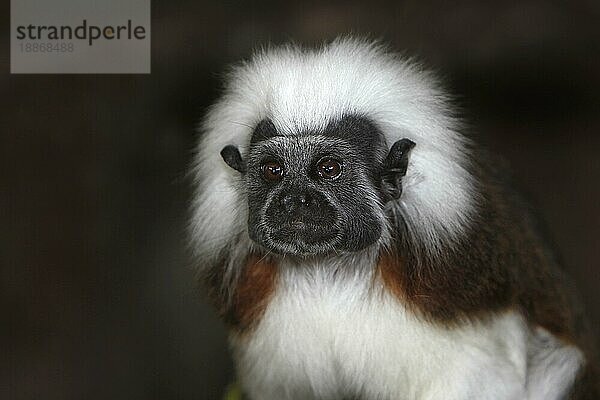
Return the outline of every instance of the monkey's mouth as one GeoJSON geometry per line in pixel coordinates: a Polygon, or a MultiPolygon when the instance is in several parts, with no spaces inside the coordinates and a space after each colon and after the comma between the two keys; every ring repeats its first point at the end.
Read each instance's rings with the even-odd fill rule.
{"type": "Polygon", "coordinates": [[[303,256],[325,254],[335,250],[336,245],[339,241],[340,231],[336,226],[326,226],[297,220],[270,227],[262,244],[274,252],[280,254],[303,256]]]}

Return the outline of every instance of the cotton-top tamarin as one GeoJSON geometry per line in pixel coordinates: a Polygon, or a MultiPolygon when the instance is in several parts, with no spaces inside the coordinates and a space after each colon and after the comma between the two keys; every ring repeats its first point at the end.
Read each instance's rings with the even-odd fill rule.
{"type": "Polygon", "coordinates": [[[432,75],[376,43],[344,37],[316,49],[288,46],[265,49],[231,70],[224,93],[204,118],[193,171],[196,182],[191,233],[200,271],[230,331],[230,340],[242,389],[250,400],[422,400],[493,399],[514,400],[597,399],[597,383],[590,344],[585,341],[580,312],[552,251],[539,234],[531,215],[513,191],[504,173],[464,136],[447,95],[441,91],[432,75]]]}

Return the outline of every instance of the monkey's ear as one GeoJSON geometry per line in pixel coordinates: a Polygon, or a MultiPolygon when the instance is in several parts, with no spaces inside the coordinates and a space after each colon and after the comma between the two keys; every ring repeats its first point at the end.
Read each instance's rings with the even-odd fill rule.
{"type": "Polygon", "coordinates": [[[383,163],[383,168],[381,180],[381,185],[383,196],[386,201],[394,200],[400,198],[402,191],[402,179],[406,174],[409,158],[409,154],[416,144],[412,141],[406,138],[404,138],[394,143],[383,163]]]}
{"type": "Polygon", "coordinates": [[[246,165],[242,158],[238,148],[232,145],[227,145],[221,150],[220,154],[223,159],[227,165],[236,170],[242,173],[246,172],[246,165]]]}

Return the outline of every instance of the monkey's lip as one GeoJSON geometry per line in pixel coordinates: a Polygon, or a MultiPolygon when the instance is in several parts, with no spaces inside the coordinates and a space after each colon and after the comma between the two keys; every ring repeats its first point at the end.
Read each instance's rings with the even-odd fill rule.
{"type": "Polygon", "coordinates": [[[284,223],[274,228],[272,232],[268,236],[268,241],[275,252],[279,252],[300,255],[316,254],[323,253],[332,246],[339,236],[339,230],[331,225],[322,225],[300,221],[293,221],[284,223]]]}
{"type": "Polygon", "coordinates": [[[295,220],[290,222],[282,224],[282,228],[287,228],[297,230],[322,230],[323,226],[314,223],[310,223],[300,220],[295,220]]]}
{"type": "Polygon", "coordinates": [[[299,220],[294,220],[289,222],[285,222],[275,227],[275,233],[284,235],[288,234],[313,235],[322,237],[331,236],[335,236],[338,231],[334,226],[325,223],[321,224],[299,220]]]}

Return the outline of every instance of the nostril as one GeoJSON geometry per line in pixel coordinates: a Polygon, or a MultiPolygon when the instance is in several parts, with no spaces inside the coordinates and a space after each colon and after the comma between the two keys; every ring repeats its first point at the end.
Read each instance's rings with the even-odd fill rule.
{"type": "Polygon", "coordinates": [[[312,200],[310,196],[306,194],[301,194],[299,197],[299,204],[305,207],[309,207],[311,204],[312,200]]]}
{"type": "Polygon", "coordinates": [[[307,193],[295,194],[286,194],[281,197],[279,202],[281,209],[287,213],[293,214],[294,213],[300,212],[300,210],[309,211],[314,210],[316,203],[314,197],[307,193]]]}
{"type": "Polygon", "coordinates": [[[285,195],[281,198],[280,203],[282,207],[285,211],[289,212],[293,211],[294,207],[294,201],[293,196],[288,194],[289,195],[285,195]]]}

